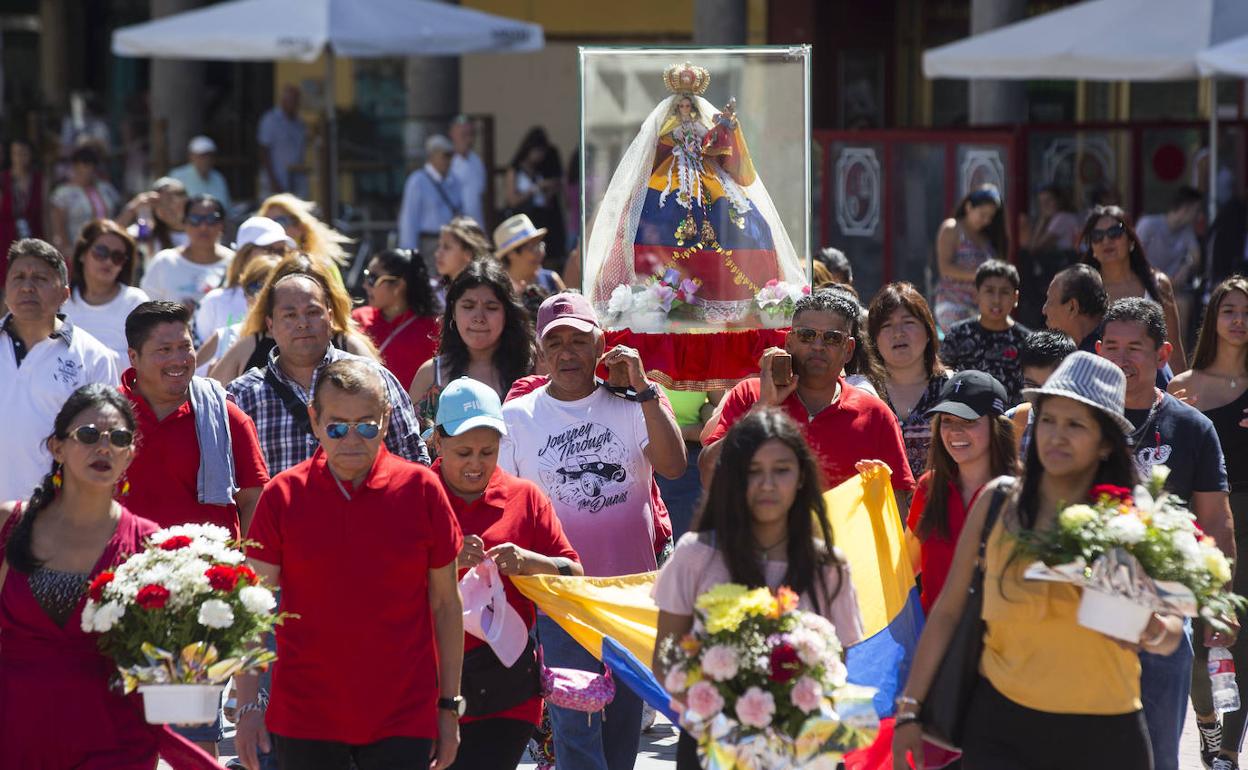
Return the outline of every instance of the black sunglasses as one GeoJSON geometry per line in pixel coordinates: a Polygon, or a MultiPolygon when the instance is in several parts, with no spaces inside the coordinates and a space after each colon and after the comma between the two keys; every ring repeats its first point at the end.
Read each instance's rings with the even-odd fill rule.
{"type": "Polygon", "coordinates": [[[129,258],[127,252],[123,250],[111,250],[102,243],[97,243],[92,246],[90,250],[93,256],[100,261],[111,261],[114,265],[119,266],[124,265],[129,258]]]}
{"type": "Polygon", "coordinates": [[[288,214],[282,214],[280,215],[272,216],[271,219],[279,224],[284,228],[289,227],[298,223],[298,219],[292,215],[288,214]]]}
{"type": "Polygon", "coordinates": [[[818,330],[806,327],[797,327],[792,330],[796,337],[805,344],[810,344],[821,338],[824,344],[829,347],[838,347],[844,344],[849,337],[847,332],[835,329],[829,330],[818,330]]]}
{"type": "Polygon", "coordinates": [[[392,280],[398,280],[398,276],[386,275],[377,275],[365,270],[364,273],[364,284],[370,288],[375,286],[379,283],[383,283],[392,280]]]}
{"type": "Polygon", "coordinates": [[[1115,240],[1125,235],[1126,229],[1124,223],[1118,223],[1108,228],[1102,229],[1094,229],[1090,231],[1089,240],[1091,244],[1098,244],[1107,238],[1115,240]]]}
{"type": "Polygon", "coordinates": [[[264,285],[265,281],[263,280],[255,280],[243,286],[245,295],[250,297],[257,295],[264,285]]]}
{"type": "Polygon", "coordinates": [[[69,435],[83,445],[90,446],[99,442],[105,436],[111,445],[118,448],[128,448],[134,441],[134,432],[127,429],[114,429],[103,432],[93,425],[86,425],[78,427],[69,435]]]}
{"type": "Polygon", "coordinates": [[[213,212],[212,214],[188,214],[185,219],[187,224],[191,226],[199,226],[215,224],[222,220],[222,214],[213,212]]]}

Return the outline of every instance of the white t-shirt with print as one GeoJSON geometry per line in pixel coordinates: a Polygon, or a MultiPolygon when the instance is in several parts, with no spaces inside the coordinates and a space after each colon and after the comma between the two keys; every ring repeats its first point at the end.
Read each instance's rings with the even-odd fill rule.
{"type": "Polygon", "coordinates": [[[508,434],[500,443],[499,464],[505,471],[537,483],[548,495],[570,542],[577,552],[587,575],[608,576],[646,572],[656,568],[651,500],[652,467],[643,451],[649,442],[641,405],[618,397],[601,388],[577,401],[559,401],[548,394],[545,385],[502,406],[508,434]]]}
{"type": "Polygon", "coordinates": [[[110,301],[102,305],[92,305],[83,300],[78,289],[74,289],[69,300],[63,304],[61,310],[77,328],[85,330],[116,354],[118,370],[123,371],[129,367],[128,346],[125,334],[125,321],[130,312],[149,299],[143,290],[122,283],[119,293],[110,301]]]}
{"type": "Polygon", "coordinates": [[[76,328],[70,320],[55,336],[41,340],[29,349],[20,366],[17,365],[13,340],[6,331],[0,330],[0,404],[5,405],[5,431],[0,438],[0,501],[25,500],[51,469],[51,456],[46,446],[46,439],[52,432],[55,418],[71,394],[81,386],[94,383],[116,386],[120,380],[115,354],[83,329],[76,328]]]}
{"type": "Polygon", "coordinates": [[[195,263],[188,259],[175,247],[158,252],[146,268],[140,286],[152,300],[164,300],[196,306],[207,293],[221,285],[232,258],[224,258],[210,264],[195,263]]]}

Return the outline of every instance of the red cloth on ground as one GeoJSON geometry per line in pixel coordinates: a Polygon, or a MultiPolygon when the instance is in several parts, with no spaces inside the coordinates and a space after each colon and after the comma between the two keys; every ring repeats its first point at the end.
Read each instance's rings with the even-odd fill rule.
{"type": "MultiPolygon", "coordinates": [[[[138,430],[135,456],[125,475],[130,484],[129,493],[117,497],[133,512],[163,527],[186,523],[217,524],[238,533],[240,526],[237,505],[207,505],[198,503],[198,474],[200,454],[194,416],[189,399],[159,422],[146,401],[135,388],[136,372],[132,367],[123,374],[120,389],[134,406],[138,430]]],[[[264,487],[269,478],[255,427],[250,417],[230,400],[226,404],[234,460],[236,485],[241,489],[264,487]]]]}
{"type": "MultiPolygon", "coordinates": [[[[795,391],[780,406],[802,429],[821,466],[824,490],[831,489],[856,474],[855,464],[860,460],[875,459],[884,461],[892,471],[892,487],[898,491],[910,491],[915,485],[909,466],[900,429],[892,412],[884,402],[864,391],[849,385],[840,378],[841,394],[838,400],[812,417],[795,391]]],[[[719,422],[703,446],[708,446],[723,438],[731,426],[745,415],[759,399],[761,383],[757,377],[739,382],[725,397],[719,422]]]]}
{"type": "Polygon", "coordinates": [[[384,364],[398,380],[405,389],[409,388],[418,369],[436,353],[439,336],[439,322],[437,316],[415,316],[411,310],[406,311],[388,322],[379,309],[369,306],[363,306],[352,311],[352,317],[379,349],[384,364]]]}
{"type": "Polygon", "coordinates": [[[648,372],[658,372],[651,376],[668,388],[698,390],[729,389],[740,379],[758,374],[762,352],[771,347],[783,347],[788,329],[753,329],[731,330],[709,333],[673,333],[653,334],[635,333],[627,329],[606,331],[606,349],[621,344],[637,349],[648,372]]]}
{"type": "Polygon", "coordinates": [[[272,695],[265,722],[269,730],[283,736],[364,745],[390,737],[436,738],[438,685],[436,645],[428,596],[428,571],[453,562],[463,540],[442,485],[432,470],[390,454],[382,445],[367,478],[346,497],[329,469],[324,451],[318,448],[313,457],[279,474],[263,489],[248,536],[259,544],[247,549],[248,557],[280,567],[281,610],[299,615],[276,628],[278,662],[274,663],[272,695]]]}
{"type": "MultiPolygon", "coordinates": [[[[538,486],[532,482],[511,475],[496,467],[482,496],[471,502],[464,501],[443,484],[463,535],[476,535],[482,538],[486,551],[497,545],[509,543],[548,557],[565,557],[579,563],[579,557],[567,539],[549,500],[538,486]]],[[[522,720],[536,725],[541,721],[542,697],[537,695],[529,700],[505,711],[477,717],[462,717],[461,722],[498,718],[522,720]]],[[[532,630],[536,616],[536,609],[532,601],[523,596],[508,577],[504,575],[503,582],[508,603],[515,608],[527,627],[532,630]]],[[[465,633],[464,654],[487,643],[471,634],[465,633]]],[[[440,457],[432,467],[442,481],[440,457]]],[[[463,577],[467,570],[461,569],[458,577],[463,577]]]]}
{"type": "MultiPolygon", "coordinates": [[[[0,768],[30,770],[60,770],[71,767],[86,770],[153,770],[158,754],[179,770],[220,770],[218,763],[191,742],[173,733],[167,726],[146,723],[141,695],[120,696],[108,687],[116,666],[97,650],[97,635],[82,632],[81,617],[85,596],[62,628],[51,620],[31,591],[28,575],[10,568],[0,592],[0,719],[0,768]]],[[[123,508],[117,529],[89,574],[93,577],[143,549],[143,540],[158,527],[123,508]]],[[[15,512],[0,535],[0,560],[4,559],[2,546],[21,513],[15,512]]]]}
{"type": "MultiPolygon", "coordinates": [[[[657,555],[672,536],[673,532],[670,515],[666,505],[662,499],[661,492],[656,479],[652,479],[651,488],[651,506],[655,528],[655,551],[657,555]]],[[[549,378],[545,375],[529,375],[516,380],[504,399],[504,402],[520,397],[546,384],[549,378]]],[[[668,398],[660,388],[657,400],[674,416],[674,411],[668,398]]]]}
{"type": "MultiPolygon", "coordinates": [[[[847,753],[843,759],[845,770],[893,770],[892,751],[891,747],[894,731],[894,719],[890,717],[880,721],[880,728],[873,743],[865,748],[847,753]]],[[[960,757],[961,753],[957,751],[949,751],[926,741],[924,741],[924,762],[925,770],[935,770],[945,767],[960,757]]],[[[913,761],[908,760],[909,767],[914,767],[913,761]]]]}
{"type": "MultiPolygon", "coordinates": [[[[921,542],[920,556],[922,580],[920,601],[925,614],[929,613],[945,582],[951,567],[958,539],[965,523],[967,512],[974,504],[983,488],[977,490],[968,504],[963,504],[961,493],[957,485],[950,482],[947,509],[949,536],[943,537],[934,533],[921,542]]],[[[927,471],[919,478],[907,519],[907,527],[917,535],[919,523],[928,500],[931,471],[927,471]]]]}

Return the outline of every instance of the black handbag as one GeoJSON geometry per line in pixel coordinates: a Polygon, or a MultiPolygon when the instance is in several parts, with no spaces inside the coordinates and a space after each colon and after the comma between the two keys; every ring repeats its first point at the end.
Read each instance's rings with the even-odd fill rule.
{"type": "Polygon", "coordinates": [[[465,716],[479,717],[503,712],[541,694],[541,674],[534,638],[530,636],[525,649],[511,667],[505,666],[489,646],[484,644],[466,653],[463,660],[461,683],[461,692],[465,700],[465,716]]]}
{"type": "Polygon", "coordinates": [[[962,613],[920,709],[919,718],[926,739],[939,746],[955,750],[960,747],[964,732],[965,720],[972,696],[980,678],[979,665],[982,653],[985,627],[982,617],[984,573],[983,564],[987,541],[1007,492],[1000,484],[994,491],[981,533],[976,564],[962,613]]]}

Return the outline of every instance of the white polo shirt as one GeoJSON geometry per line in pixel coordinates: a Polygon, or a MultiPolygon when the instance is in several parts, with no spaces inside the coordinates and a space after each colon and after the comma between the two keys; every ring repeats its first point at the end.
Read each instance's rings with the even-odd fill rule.
{"type": "Polygon", "coordinates": [[[84,330],[75,328],[70,321],[62,319],[62,325],[54,334],[31,347],[18,365],[15,343],[21,345],[9,332],[10,315],[0,320],[0,411],[4,416],[3,431],[0,435],[0,501],[26,499],[49,471],[52,459],[44,443],[52,431],[55,418],[70,395],[81,386],[94,383],[116,386],[120,380],[115,354],[84,330]]]}

